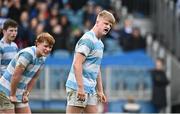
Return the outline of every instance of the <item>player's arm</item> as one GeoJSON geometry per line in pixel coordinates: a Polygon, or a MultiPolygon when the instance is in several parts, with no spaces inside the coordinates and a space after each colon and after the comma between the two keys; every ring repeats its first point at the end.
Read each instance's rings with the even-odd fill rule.
{"type": "Polygon", "coordinates": [[[35,74],[34,76],[28,84],[27,87],[26,91],[30,92],[35,84],[40,74],[40,70],[41,72],[40,68],[35,74]]]}
{"type": "Polygon", "coordinates": [[[38,78],[40,74],[40,71],[42,70],[39,69],[34,76],[30,81],[27,86],[27,88],[24,92],[23,95],[22,102],[24,102],[24,103],[29,101],[29,97],[28,99],[29,95],[29,93],[30,93],[38,78]]]}
{"type": "Polygon", "coordinates": [[[75,56],[75,58],[73,66],[76,80],[78,88],[78,91],[77,89],[79,99],[84,99],[85,98],[84,87],[82,73],[83,68],[81,67],[83,67],[83,63],[84,63],[86,57],[82,54],[80,53],[76,53],[75,56]]]}
{"type": "Polygon", "coordinates": [[[16,102],[17,101],[16,96],[16,94],[17,86],[20,81],[22,77],[22,75],[25,69],[25,66],[20,63],[16,65],[13,75],[11,81],[11,85],[10,98],[12,102],[16,102]]]}
{"type": "Polygon", "coordinates": [[[97,81],[97,91],[101,93],[103,92],[102,80],[101,73],[101,72],[100,69],[98,74],[97,81]]]}
{"type": "Polygon", "coordinates": [[[0,46],[0,74],[1,76],[2,68],[1,70],[1,65],[2,53],[2,48],[0,46]]]}
{"type": "Polygon", "coordinates": [[[11,102],[17,102],[16,94],[17,86],[21,79],[24,72],[26,68],[29,64],[32,59],[32,55],[30,53],[26,52],[22,52],[22,53],[18,55],[18,59],[16,61],[16,65],[14,69],[14,71],[11,78],[11,82],[10,89],[11,87],[10,94],[10,98],[11,102]]]}
{"type": "Polygon", "coordinates": [[[106,98],[103,91],[102,80],[101,71],[99,68],[99,71],[97,79],[97,93],[100,101],[102,102],[106,102],[106,98]]]}

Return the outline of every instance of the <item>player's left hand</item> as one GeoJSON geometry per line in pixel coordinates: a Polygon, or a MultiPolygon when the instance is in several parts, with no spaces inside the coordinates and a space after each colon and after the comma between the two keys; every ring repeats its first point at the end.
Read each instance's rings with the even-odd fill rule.
{"type": "Polygon", "coordinates": [[[104,103],[107,102],[106,97],[103,92],[98,92],[97,94],[100,102],[104,103]]]}

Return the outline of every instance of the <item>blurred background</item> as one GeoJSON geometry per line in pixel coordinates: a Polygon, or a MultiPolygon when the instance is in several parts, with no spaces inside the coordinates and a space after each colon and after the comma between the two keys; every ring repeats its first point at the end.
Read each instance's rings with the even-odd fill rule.
{"type": "MultiPolygon", "coordinates": [[[[34,45],[34,41],[37,35],[43,31],[48,32],[53,35],[56,41],[51,54],[47,60],[45,66],[37,83],[30,95],[30,105],[33,112],[51,112],[64,113],[66,106],[66,100],[65,83],[72,63],[74,48],[76,43],[82,35],[85,32],[91,29],[95,22],[96,17],[99,11],[105,9],[113,13],[117,21],[108,35],[103,40],[105,46],[104,57],[102,63],[102,74],[104,89],[109,101],[105,104],[99,104],[99,112],[108,113],[118,112],[119,113],[125,112],[148,113],[171,113],[180,112],[180,90],[179,86],[180,79],[179,75],[180,71],[180,0],[0,0],[0,28],[2,28],[2,24],[7,18],[11,18],[19,22],[18,35],[15,41],[20,49],[24,48],[28,46],[34,45]],[[161,75],[163,71],[165,75],[161,75]],[[158,60],[161,60],[159,64],[158,60]]],[[[2,31],[0,34],[0,38],[2,38],[2,31]]]]}

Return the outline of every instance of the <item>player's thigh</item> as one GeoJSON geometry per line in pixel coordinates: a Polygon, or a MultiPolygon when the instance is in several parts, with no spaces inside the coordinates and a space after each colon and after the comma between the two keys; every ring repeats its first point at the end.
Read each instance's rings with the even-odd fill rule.
{"type": "Polygon", "coordinates": [[[10,109],[2,110],[0,108],[0,114],[5,114],[3,113],[7,114],[5,113],[9,114],[13,114],[15,112],[14,109],[10,109]]]}
{"type": "Polygon", "coordinates": [[[26,113],[30,114],[31,112],[31,110],[28,103],[16,103],[15,106],[15,112],[18,113],[26,113]]]}
{"type": "Polygon", "coordinates": [[[89,94],[88,97],[87,105],[84,110],[85,113],[97,113],[98,112],[98,108],[97,107],[98,101],[97,94],[95,93],[93,94],[89,94]]]}
{"type": "Polygon", "coordinates": [[[98,113],[98,110],[97,105],[87,105],[85,109],[84,108],[84,113],[98,113]]]}
{"type": "Polygon", "coordinates": [[[67,105],[66,109],[66,113],[82,113],[84,109],[83,107],[80,107],[67,105]]]}
{"type": "Polygon", "coordinates": [[[12,103],[11,102],[3,92],[1,90],[0,95],[0,113],[14,113],[14,104],[12,103]]]}

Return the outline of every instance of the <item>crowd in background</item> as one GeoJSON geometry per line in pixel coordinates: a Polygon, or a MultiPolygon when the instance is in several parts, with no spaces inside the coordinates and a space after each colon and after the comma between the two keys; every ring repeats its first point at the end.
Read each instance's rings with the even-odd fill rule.
{"type": "MultiPolygon", "coordinates": [[[[145,50],[146,48],[146,41],[145,36],[141,34],[141,30],[138,26],[134,26],[133,21],[133,16],[129,14],[134,12],[133,8],[137,10],[138,14],[144,15],[145,14],[149,14],[149,8],[143,12],[142,8],[137,6],[137,8],[130,5],[131,0],[77,0],[79,1],[73,0],[0,0],[0,29],[2,24],[7,18],[15,19],[19,24],[17,37],[15,41],[20,49],[30,46],[34,45],[34,42],[37,35],[44,31],[48,32],[54,37],[56,41],[53,49],[52,54],[57,50],[66,50],[70,53],[72,53],[76,43],[86,31],[90,30],[94,24],[97,15],[103,8],[113,13],[116,19],[116,23],[110,32],[103,41],[105,45],[105,52],[120,51],[125,52],[142,49],[145,50]]],[[[1,32],[0,39],[3,37],[1,32]]],[[[145,6],[149,6],[147,2],[145,6]]],[[[137,0],[142,2],[144,0],[137,0]]]]}
{"type": "Polygon", "coordinates": [[[88,0],[90,1],[84,0],[79,0],[78,2],[73,0],[26,0],[28,1],[22,0],[0,0],[0,26],[7,18],[11,18],[17,21],[19,25],[18,31],[18,35],[15,41],[20,49],[33,45],[35,39],[37,35],[43,31],[49,32],[55,38],[56,42],[53,49],[53,52],[60,49],[66,50],[71,53],[73,50],[76,43],[82,35],[82,34],[90,29],[94,23],[98,12],[104,9],[108,10],[114,14],[116,18],[116,25],[112,29],[110,33],[105,37],[108,37],[102,41],[105,43],[105,50],[109,50],[114,46],[108,43],[109,40],[115,44],[116,43],[119,49],[125,51],[130,51],[136,49],[145,49],[146,45],[145,40],[141,34],[140,28],[133,26],[133,18],[129,16],[127,8],[121,6],[121,0],[88,0]]]}

